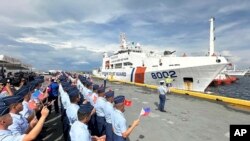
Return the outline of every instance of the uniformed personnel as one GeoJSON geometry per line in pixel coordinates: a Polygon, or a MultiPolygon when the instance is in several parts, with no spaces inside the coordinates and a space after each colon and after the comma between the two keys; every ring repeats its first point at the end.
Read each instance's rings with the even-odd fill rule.
{"type": "Polygon", "coordinates": [[[134,121],[131,126],[132,127],[127,128],[126,121],[125,117],[123,113],[125,112],[124,102],[125,100],[125,96],[118,96],[114,98],[115,108],[114,112],[113,112],[111,117],[113,130],[114,134],[113,135],[113,140],[116,141],[126,141],[127,138],[131,133],[135,127],[139,125],[139,119],[135,120],[134,121]]]}
{"type": "Polygon", "coordinates": [[[27,134],[13,134],[8,128],[12,123],[12,118],[9,113],[9,105],[6,105],[8,104],[1,100],[0,101],[0,140],[3,141],[30,141],[35,139],[38,135],[42,129],[44,123],[46,118],[47,117],[49,112],[47,108],[45,107],[44,106],[41,112],[41,117],[34,128],[27,134]]]}
{"type": "Polygon", "coordinates": [[[104,111],[106,103],[105,94],[105,89],[104,87],[100,87],[98,90],[98,97],[95,105],[96,113],[97,116],[96,117],[97,128],[98,132],[98,136],[106,135],[105,134],[105,126],[106,122],[105,119],[105,115],[104,111]]]}
{"type": "Polygon", "coordinates": [[[88,129],[88,125],[87,125],[90,120],[91,116],[94,112],[94,107],[92,105],[88,104],[82,104],[84,105],[80,105],[80,107],[77,113],[78,119],[76,122],[74,122],[71,128],[70,133],[71,141],[88,141],[95,140],[99,140],[101,139],[96,136],[91,136],[88,129]]]}
{"type": "Polygon", "coordinates": [[[66,114],[68,118],[70,125],[72,125],[76,120],[77,122],[77,112],[79,108],[78,101],[79,103],[80,97],[79,92],[77,88],[76,88],[72,90],[68,93],[69,95],[69,96],[71,103],[67,108],[66,110],[66,114]]]}
{"type": "Polygon", "coordinates": [[[159,105],[158,109],[162,112],[166,112],[166,110],[164,110],[165,103],[166,99],[166,95],[168,91],[168,88],[164,86],[164,81],[162,81],[164,80],[160,81],[160,86],[158,87],[159,99],[159,105]]]}
{"type": "Polygon", "coordinates": [[[19,89],[19,90],[14,93],[16,95],[20,95],[24,97],[24,99],[22,103],[23,107],[23,110],[20,112],[19,113],[30,122],[35,116],[35,111],[29,108],[29,103],[31,96],[31,91],[29,91],[29,87],[31,86],[23,86],[23,87],[19,89]]]}
{"type": "Polygon", "coordinates": [[[114,111],[114,105],[113,107],[114,97],[114,91],[109,91],[105,93],[106,100],[107,100],[104,110],[106,123],[105,127],[106,137],[106,141],[113,141],[113,136],[112,123],[111,116],[114,111]]]}
{"type": "Polygon", "coordinates": [[[16,96],[10,96],[3,98],[3,100],[8,106],[9,104],[10,113],[9,113],[12,118],[12,123],[8,128],[13,134],[17,134],[21,135],[29,132],[35,125],[37,121],[36,119],[32,120],[32,122],[28,123],[27,119],[22,116],[19,112],[21,112],[23,109],[22,100],[23,102],[23,97],[19,95],[14,95],[16,96]]]}

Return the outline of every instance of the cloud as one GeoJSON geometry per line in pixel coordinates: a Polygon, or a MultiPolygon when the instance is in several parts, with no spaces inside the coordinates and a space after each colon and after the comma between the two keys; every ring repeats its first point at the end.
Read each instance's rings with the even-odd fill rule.
{"type": "Polygon", "coordinates": [[[240,1],[228,0],[227,2],[214,0],[207,1],[189,0],[168,1],[162,0],[157,1],[151,0],[139,0],[135,1],[129,0],[112,0],[106,1],[98,0],[86,1],[88,0],[78,1],[60,0],[60,2],[48,0],[15,0],[11,3],[6,0],[2,0],[0,7],[0,54],[4,54],[19,58],[38,69],[89,70],[100,66],[103,52],[113,52],[120,48],[119,34],[125,32],[129,42],[139,42],[144,49],[161,53],[165,50],[176,51],[176,55],[181,55],[185,53],[189,55],[194,54],[207,54],[209,46],[209,18],[214,15],[216,19],[216,34],[215,51],[221,54],[230,55],[235,57],[235,62],[244,66],[250,66],[248,59],[250,34],[249,18],[250,10],[249,2],[244,0],[240,1]]]}
{"type": "Polygon", "coordinates": [[[249,3],[250,5],[249,1],[241,1],[241,3],[233,4],[235,3],[231,4],[230,4],[221,8],[220,8],[218,12],[221,13],[230,13],[238,11],[243,11],[248,10],[249,12],[249,3]]]}
{"type": "Polygon", "coordinates": [[[73,62],[73,64],[79,65],[84,64],[88,64],[90,63],[83,61],[79,61],[81,62],[73,62]]]}

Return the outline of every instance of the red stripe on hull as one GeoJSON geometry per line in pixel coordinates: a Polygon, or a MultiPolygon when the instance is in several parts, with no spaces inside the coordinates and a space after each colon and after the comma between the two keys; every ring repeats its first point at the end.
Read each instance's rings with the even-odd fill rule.
{"type": "Polygon", "coordinates": [[[145,75],[145,73],[146,67],[137,67],[136,69],[134,82],[139,83],[144,83],[145,75]]]}

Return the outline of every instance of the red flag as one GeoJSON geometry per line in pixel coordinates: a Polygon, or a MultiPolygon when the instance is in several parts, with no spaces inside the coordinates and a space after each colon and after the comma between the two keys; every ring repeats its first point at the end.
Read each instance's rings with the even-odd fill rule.
{"type": "Polygon", "coordinates": [[[124,101],[124,105],[129,107],[132,106],[132,101],[125,99],[124,101]]]}
{"type": "Polygon", "coordinates": [[[38,97],[39,100],[43,100],[47,97],[42,93],[40,93],[38,97]]]}
{"type": "Polygon", "coordinates": [[[34,100],[33,100],[28,103],[28,107],[32,110],[36,109],[37,106],[34,100]]]}

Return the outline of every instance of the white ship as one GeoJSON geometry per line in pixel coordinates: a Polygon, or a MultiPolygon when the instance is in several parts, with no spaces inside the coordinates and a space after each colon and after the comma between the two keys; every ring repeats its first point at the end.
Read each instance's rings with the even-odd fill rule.
{"type": "Polygon", "coordinates": [[[104,77],[107,75],[110,79],[118,80],[155,85],[159,85],[159,81],[163,80],[169,76],[175,80],[172,83],[173,87],[179,89],[183,89],[187,90],[204,92],[207,87],[213,80],[225,67],[228,63],[227,59],[223,57],[214,55],[214,18],[210,18],[210,47],[208,56],[177,56],[172,53],[174,52],[166,51],[162,54],[157,54],[153,52],[147,52],[141,48],[139,44],[129,46],[126,41],[124,33],[121,36],[121,45],[119,50],[115,53],[110,56],[106,53],[104,53],[102,65],[99,70],[93,70],[93,75],[100,77],[104,77]]]}

